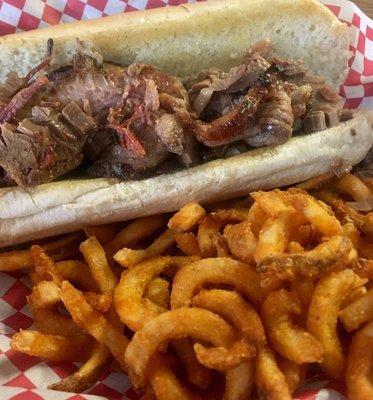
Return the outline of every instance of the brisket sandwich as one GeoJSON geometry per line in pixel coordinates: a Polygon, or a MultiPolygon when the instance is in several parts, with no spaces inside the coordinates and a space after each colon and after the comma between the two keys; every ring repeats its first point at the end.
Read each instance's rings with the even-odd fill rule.
{"type": "Polygon", "coordinates": [[[344,78],[349,55],[347,29],[328,9],[313,0],[245,0],[217,1],[133,13],[5,36],[0,39],[0,130],[0,247],[28,240],[75,230],[85,225],[109,222],[175,210],[190,201],[208,202],[245,194],[256,189],[269,189],[295,183],[325,172],[347,170],[364,159],[372,145],[372,125],[367,112],[344,111],[338,89],[344,78]]]}

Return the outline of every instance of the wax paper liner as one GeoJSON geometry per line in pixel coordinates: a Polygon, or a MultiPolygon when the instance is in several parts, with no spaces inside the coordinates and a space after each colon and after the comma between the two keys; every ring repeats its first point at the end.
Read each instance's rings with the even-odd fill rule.
{"type": "MultiPolygon", "coordinates": [[[[24,273],[20,272],[0,273],[0,399],[5,400],[46,400],[123,399],[138,400],[139,396],[134,392],[127,377],[120,372],[107,370],[103,372],[98,383],[84,394],[74,394],[46,390],[47,386],[69,375],[78,369],[78,364],[70,363],[52,363],[18,353],[10,349],[10,337],[15,331],[32,327],[32,320],[26,302],[26,296],[30,291],[30,284],[24,273]]],[[[125,1],[115,0],[0,0],[0,35],[33,29],[63,22],[70,22],[82,19],[91,19],[122,12],[181,4],[187,2],[182,0],[129,0],[125,1]]],[[[345,107],[373,109],[373,22],[354,4],[346,0],[323,0],[322,2],[341,20],[348,24],[351,39],[350,48],[353,54],[349,62],[349,72],[345,83],[341,88],[341,94],[346,98],[345,107]]],[[[316,379],[306,384],[302,389],[302,393],[293,398],[299,400],[341,400],[345,398],[339,393],[339,388],[326,380],[316,379]]]]}

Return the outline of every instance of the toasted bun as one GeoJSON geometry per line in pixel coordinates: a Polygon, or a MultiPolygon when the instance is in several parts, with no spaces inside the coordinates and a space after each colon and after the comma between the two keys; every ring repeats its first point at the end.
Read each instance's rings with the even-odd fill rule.
{"type": "Polygon", "coordinates": [[[63,233],[79,229],[86,225],[106,223],[176,210],[191,201],[210,202],[247,194],[256,189],[270,189],[296,183],[331,170],[332,165],[340,161],[353,165],[361,161],[372,145],[373,139],[372,126],[367,114],[360,112],[352,119],[333,128],[309,135],[297,137],[280,146],[255,150],[227,159],[214,161],[189,169],[140,181],[120,182],[114,179],[74,180],[50,183],[27,190],[16,188],[0,189],[0,246],[6,246],[34,239],[63,233]]]}
{"type": "Polygon", "coordinates": [[[135,62],[141,62],[153,64],[168,72],[181,76],[192,74],[209,67],[230,68],[240,60],[250,45],[267,37],[274,43],[277,53],[281,56],[304,60],[306,67],[315,73],[324,76],[330,85],[337,89],[343,81],[349,55],[349,40],[347,32],[347,26],[342,23],[324,6],[315,0],[216,0],[205,2],[123,14],[100,19],[59,25],[53,27],[6,36],[0,38],[0,83],[4,80],[8,72],[14,70],[23,76],[38,63],[45,52],[47,38],[55,39],[55,54],[54,61],[57,65],[65,63],[75,51],[77,37],[92,43],[101,53],[106,61],[112,61],[125,65],[135,62]]]}

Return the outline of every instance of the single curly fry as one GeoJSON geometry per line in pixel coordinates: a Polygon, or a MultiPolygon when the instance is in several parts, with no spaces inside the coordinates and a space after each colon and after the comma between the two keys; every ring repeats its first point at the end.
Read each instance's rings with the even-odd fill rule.
{"type": "Polygon", "coordinates": [[[341,344],[337,335],[337,326],[338,314],[345,298],[352,290],[365,284],[366,280],[362,279],[350,269],[346,269],[341,271],[333,273],[320,280],[315,289],[312,298],[308,313],[307,327],[309,331],[321,344],[324,350],[323,360],[321,364],[324,371],[332,378],[338,380],[342,380],[344,375],[345,365],[345,358],[343,353],[341,344]]]}
{"type": "Polygon", "coordinates": [[[342,234],[342,228],[340,223],[336,217],[326,208],[327,206],[306,193],[296,189],[289,189],[287,193],[290,202],[295,209],[303,214],[308,221],[324,236],[333,236],[342,234]]]}
{"type": "Polygon", "coordinates": [[[167,268],[171,265],[172,257],[164,256],[166,257],[158,257],[145,261],[122,273],[121,279],[114,292],[114,305],[122,322],[135,331],[141,328],[145,322],[163,312],[167,309],[150,301],[145,302],[145,297],[146,291],[153,280],[157,277],[167,268]]]}
{"type": "Polygon", "coordinates": [[[170,340],[188,337],[211,343],[214,347],[230,347],[233,343],[236,337],[236,333],[230,325],[217,315],[209,311],[196,308],[182,308],[166,312],[146,322],[142,328],[135,333],[125,352],[124,358],[129,371],[130,378],[136,388],[144,388],[146,384],[146,374],[150,359],[160,346],[170,340]]]}
{"type": "Polygon", "coordinates": [[[248,361],[239,365],[239,366],[230,370],[226,373],[225,390],[223,400],[244,400],[249,399],[253,389],[254,385],[254,369],[252,361],[248,361]]]}
{"type": "Polygon", "coordinates": [[[202,389],[206,389],[211,383],[213,377],[212,372],[200,363],[197,358],[191,342],[188,338],[178,339],[172,340],[172,346],[175,350],[178,357],[184,365],[189,381],[197,387],[202,389]]]}
{"type": "Polygon", "coordinates": [[[247,343],[244,339],[236,342],[230,348],[220,347],[215,347],[207,348],[197,342],[194,346],[194,350],[196,354],[198,361],[207,368],[225,372],[232,369],[253,358],[256,354],[255,348],[247,343]]]}
{"type": "Polygon", "coordinates": [[[94,337],[99,343],[108,347],[115,358],[124,370],[126,370],[123,358],[123,355],[128,344],[129,340],[117,329],[101,314],[94,309],[86,300],[82,292],[73,287],[69,282],[64,281],[61,286],[61,299],[67,309],[71,315],[73,320],[76,325],[94,337]]]}
{"type": "Polygon", "coordinates": [[[292,398],[288,385],[287,385],[285,377],[277,365],[273,352],[268,347],[264,346],[259,351],[256,360],[256,364],[255,381],[259,395],[266,399],[287,400],[291,400],[292,398]]]}
{"type": "Polygon", "coordinates": [[[290,391],[292,394],[299,389],[303,382],[305,378],[307,369],[307,364],[298,364],[280,356],[276,356],[276,360],[279,368],[283,374],[290,391]]]}
{"type": "Polygon", "coordinates": [[[115,261],[116,261],[125,268],[130,268],[138,264],[147,259],[158,256],[165,253],[175,242],[175,232],[169,229],[168,229],[156,238],[150,246],[145,249],[134,250],[126,247],[118,251],[113,257],[115,261]]]}
{"type": "Polygon", "coordinates": [[[248,213],[247,220],[251,225],[252,232],[253,232],[256,237],[258,237],[259,233],[268,217],[268,216],[265,211],[261,208],[257,202],[254,202],[254,203],[250,208],[248,213]]]}
{"type": "Polygon", "coordinates": [[[92,275],[96,283],[101,294],[105,294],[112,295],[117,284],[117,279],[114,273],[109,266],[105,252],[102,246],[94,236],[92,236],[83,242],[82,242],[79,248],[85,259],[88,265],[92,275]]]}
{"type": "Polygon", "coordinates": [[[222,235],[219,232],[223,225],[222,221],[219,220],[210,214],[204,217],[200,225],[198,230],[197,237],[200,252],[203,257],[217,257],[217,249],[219,241],[222,235]]]}
{"type": "Polygon", "coordinates": [[[190,256],[200,256],[200,253],[198,241],[195,234],[192,232],[183,232],[185,233],[180,233],[175,235],[175,240],[179,248],[185,255],[190,256]]]}
{"type": "Polygon", "coordinates": [[[361,330],[356,333],[352,340],[347,361],[346,375],[346,381],[348,393],[348,398],[351,400],[367,400],[373,398],[373,381],[372,377],[373,363],[373,322],[371,322],[361,330]]]}
{"type": "Polygon", "coordinates": [[[292,315],[297,315],[301,313],[301,306],[297,297],[293,294],[285,290],[279,290],[269,294],[262,306],[262,312],[263,318],[271,344],[276,351],[284,357],[298,364],[317,362],[321,362],[323,351],[321,344],[309,333],[292,322],[292,315]]]}
{"type": "Polygon", "coordinates": [[[267,257],[260,262],[257,267],[258,271],[269,275],[276,274],[279,278],[292,280],[298,277],[313,278],[333,267],[337,264],[344,266],[350,262],[350,253],[353,249],[351,241],[346,236],[332,236],[311,250],[299,253],[285,254],[281,254],[267,257]]]}
{"type": "Polygon", "coordinates": [[[32,280],[35,284],[43,280],[48,281],[52,281],[58,285],[60,285],[63,279],[59,273],[57,268],[53,260],[45,251],[42,247],[35,245],[31,247],[31,255],[35,265],[35,268],[31,276],[32,280]]]}
{"type": "Polygon", "coordinates": [[[212,311],[231,323],[238,331],[242,337],[255,346],[260,346],[265,344],[265,332],[260,318],[257,313],[251,305],[243,299],[241,295],[234,291],[231,291],[219,289],[212,289],[210,290],[201,290],[193,299],[192,305],[194,306],[212,311]]]}
{"type": "Polygon", "coordinates": [[[229,208],[225,209],[219,209],[210,213],[216,219],[225,223],[237,223],[242,222],[246,220],[248,216],[248,209],[244,208],[229,208]]]}
{"type": "Polygon", "coordinates": [[[264,191],[259,191],[251,193],[251,195],[262,210],[266,213],[268,217],[273,218],[277,218],[279,215],[284,214],[295,213],[296,211],[293,206],[286,203],[285,192],[278,190],[273,190],[268,192],[264,191]]]}
{"type": "Polygon", "coordinates": [[[224,236],[227,241],[229,249],[233,255],[233,256],[242,261],[249,263],[253,261],[254,255],[255,250],[257,245],[257,240],[251,230],[251,226],[249,222],[244,221],[240,223],[233,225],[227,225],[224,230],[224,236]]]}
{"type": "Polygon", "coordinates": [[[348,173],[333,182],[332,187],[342,194],[347,194],[351,196],[355,201],[361,201],[366,199],[372,196],[373,194],[370,188],[358,177],[352,174],[348,173]]]}
{"type": "Polygon", "coordinates": [[[132,246],[136,244],[141,240],[146,238],[152,235],[156,231],[161,228],[166,224],[162,215],[156,215],[137,219],[131,223],[122,230],[116,234],[114,238],[104,246],[108,259],[111,264],[112,260],[112,256],[122,248],[132,246]]]}
{"type": "Polygon", "coordinates": [[[55,362],[68,361],[81,361],[85,359],[91,348],[92,342],[87,336],[82,335],[71,337],[67,337],[59,335],[49,335],[30,330],[24,330],[12,335],[11,348],[17,351],[51,361],[55,362]]]}
{"type": "Polygon", "coordinates": [[[169,282],[163,278],[157,277],[150,283],[146,291],[145,295],[148,300],[160,306],[165,308],[169,308],[170,286],[169,282]]]}
{"type": "Polygon", "coordinates": [[[208,258],[192,263],[179,270],[175,276],[171,294],[171,308],[188,307],[192,302],[194,296],[198,290],[203,288],[203,286],[209,283],[230,285],[235,287],[237,291],[246,296],[256,305],[265,299],[267,291],[260,286],[260,278],[256,271],[248,265],[230,258],[208,258]]]}
{"type": "Polygon", "coordinates": [[[172,217],[169,221],[167,227],[177,233],[186,232],[192,230],[205,215],[206,213],[205,209],[202,206],[195,202],[193,202],[188,204],[183,207],[176,213],[172,217]]]}
{"type": "Polygon", "coordinates": [[[280,217],[267,219],[262,228],[259,234],[257,246],[254,255],[255,262],[259,265],[265,260],[269,258],[283,254],[287,246],[289,233],[290,221],[291,217],[287,214],[283,214],[279,216],[280,217]]]}
{"type": "Polygon", "coordinates": [[[80,393],[90,388],[97,380],[102,369],[111,358],[111,354],[107,347],[97,343],[95,343],[91,354],[87,361],[80,367],[78,371],[56,383],[49,385],[47,389],[76,393],[80,393]]]}
{"type": "Polygon", "coordinates": [[[345,327],[347,331],[352,331],[358,328],[361,323],[373,320],[373,289],[370,289],[367,293],[345,308],[339,312],[339,317],[345,327]]]}
{"type": "Polygon", "coordinates": [[[57,270],[64,280],[68,280],[75,284],[81,285],[82,289],[89,291],[96,292],[98,291],[96,282],[94,280],[88,265],[80,261],[72,260],[66,260],[64,261],[60,261],[55,263],[57,270]]]}
{"type": "Polygon", "coordinates": [[[158,353],[152,357],[148,370],[148,379],[151,387],[155,394],[157,400],[197,400],[199,397],[190,392],[188,389],[183,387],[178,379],[172,369],[172,359],[167,355],[158,353]]]}

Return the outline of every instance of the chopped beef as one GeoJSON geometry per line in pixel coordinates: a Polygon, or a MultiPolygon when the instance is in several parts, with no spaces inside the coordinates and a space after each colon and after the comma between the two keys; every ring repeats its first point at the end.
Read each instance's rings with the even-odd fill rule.
{"type": "Polygon", "coordinates": [[[270,63],[266,60],[258,53],[254,52],[247,57],[246,63],[230,69],[228,73],[214,69],[203,71],[187,83],[187,88],[189,88],[189,93],[194,110],[199,117],[205,112],[205,114],[211,114],[210,106],[214,108],[215,104],[224,101],[227,107],[234,99],[234,94],[245,94],[249,87],[270,67],[270,63]]]}
{"type": "Polygon", "coordinates": [[[155,130],[161,142],[165,145],[169,152],[181,155],[183,154],[185,138],[184,137],[184,132],[183,128],[179,123],[175,115],[173,114],[163,114],[157,121],[155,126],[155,130]]]}
{"type": "Polygon", "coordinates": [[[22,89],[16,93],[7,105],[1,110],[0,115],[0,124],[11,121],[16,115],[31,99],[38,91],[48,85],[49,81],[44,75],[38,78],[27,87],[22,89]]]}
{"type": "Polygon", "coordinates": [[[307,112],[303,120],[303,129],[305,133],[309,133],[318,131],[338,125],[341,119],[342,113],[341,97],[331,89],[327,84],[318,82],[320,83],[309,83],[312,89],[310,98],[307,103],[307,112]]]}
{"type": "Polygon", "coordinates": [[[287,78],[299,78],[304,77],[305,73],[306,73],[303,62],[298,60],[286,59],[286,60],[275,57],[272,61],[276,66],[281,73],[287,78]]]}
{"type": "Polygon", "coordinates": [[[37,123],[47,122],[50,120],[51,110],[50,108],[41,106],[34,106],[31,111],[32,117],[34,122],[37,123]]]}
{"type": "Polygon", "coordinates": [[[100,69],[92,69],[82,74],[78,71],[73,74],[62,84],[58,84],[56,90],[54,97],[64,106],[73,101],[81,106],[84,99],[88,100],[93,114],[103,116],[105,119],[110,107],[115,107],[120,103],[122,99],[124,83],[123,82],[123,69],[109,64],[100,69]]]}
{"type": "Polygon", "coordinates": [[[257,124],[252,130],[253,135],[249,133],[246,138],[246,142],[251,146],[258,147],[282,144],[290,138],[292,134],[292,128],[294,120],[290,97],[280,85],[277,86],[273,86],[264,100],[259,106],[257,114],[257,124]]]}
{"type": "Polygon", "coordinates": [[[254,147],[276,145],[288,140],[294,132],[313,132],[337,125],[349,116],[342,110],[339,96],[320,77],[309,74],[300,61],[277,58],[268,39],[254,45],[243,58],[241,63],[225,72],[215,68],[203,71],[182,81],[178,78],[163,72],[151,65],[135,63],[125,67],[103,62],[102,56],[92,47],[78,40],[76,54],[68,64],[55,70],[50,67],[54,44],[50,39],[44,59],[23,78],[11,73],[0,89],[0,184],[28,186],[51,181],[78,167],[85,157],[84,167],[90,176],[114,176],[123,179],[139,179],[183,167],[190,167],[207,160],[234,156],[254,147]]]}
{"type": "Polygon", "coordinates": [[[244,130],[253,120],[261,100],[266,95],[266,89],[258,87],[253,87],[246,94],[238,107],[225,115],[209,123],[206,123],[200,120],[192,121],[191,126],[194,133],[197,139],[207,146],[218,146],[230,143],[240,139],[244,130]]]}
{"type": "Polygon", "coordinates": [[[75,130],[84,135],[93,131],[96,127],[96,123],[92,117],[88,115],[84,112],[82,110],[76,103],[72,101],[67,105],[63,108],[61,113],[64,118],[75,130]]]}
{"type": "Polygon", "coordinates": [[[69,171],[76,168],[82,161],[83,157],[81,151],[86,140],[87,134],[75,133],[73,129],[67,126],[62,122],[60,117],[57,114],[54,118],[55,124],[51,123],[45,124],[37,124],[29,119],[24,119],[20,121],[17,127],[8,123],[1,124],[0,159],[0,165],[6,172],[18,185],[22,186],[35,185],[52,181],[69,171]]]}
{"type": "Polygon", "coordinates": [[[318,131],[326,129],[327,127],[324,111],[313,111],[306,116],[303,121],[303,128],[305,133],[309,133],[318,131]]]}

